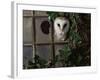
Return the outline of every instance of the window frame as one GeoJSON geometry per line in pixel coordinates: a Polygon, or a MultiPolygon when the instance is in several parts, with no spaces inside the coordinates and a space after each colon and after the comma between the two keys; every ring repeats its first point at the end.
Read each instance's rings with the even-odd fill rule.
{"type": "MultiPolygon", "coordinates": [[[[35,13],[36,12],[38,12],[36,11],[32,10],[34,11],[30,10],[29,11],[30,11],[34,14],[31,16],[28,15],[27,17],[25,14],[25,17],[23,12],[23,18],[32,18],[32,34],[33,36],[32,37],[33,41],[32,39],[32,44],[28,44],[23,42],[23,48],[25,46],[27,46],[25,47],[30,46],[34,48],[34,54],[36,54],[36,46],[43,45],[47,45],[51,46],[51,59],[54,60],[55,60],[55,45],[66,44],[68,43],[65,41],[60,41],[62,42],[58,41],[60,42],[55,42],[54,39],[54,26],[53,28],[54,24],[53,26],[53,21],[49,21],[50,23],[51,31],[50,35],[51,34],[50,38],[51,36],[51,41],[47,43],[48,42],[44,43],[46,42],[42,43],[39,42],[39,44],[36,39],[36,34],[37,36],[36,31],[36,21],[35,23],[37,17],[38,18],[48,18],[48,16],[40,16],[42,15],[38,16],[40,15],[36,16],[35,13]]],[[[47,11],[37,11],[39,12],[45,12],[47,11]]],[[[23,11],[24,13],[24,10],[23,11]]],[[[23,27],[24,27],[24,26],[23,25],[23,27]]],[[[24,35],[23,34],[23,36],[24,36],[24,35]]],[[[23,52],[23,54],[24,54],[24,53],[23,52]]],[[[54,65],[54,67],[55,67],[55,66],[54,65]]],[[[33,67],[33,69],[34,69],[34,68],[33,67]]],[[[37,69],[38,69],[38,68],[37,67],[37,69]]],[[[27,10],[27,11],[28,11],[28,10],[27,10]]]]}

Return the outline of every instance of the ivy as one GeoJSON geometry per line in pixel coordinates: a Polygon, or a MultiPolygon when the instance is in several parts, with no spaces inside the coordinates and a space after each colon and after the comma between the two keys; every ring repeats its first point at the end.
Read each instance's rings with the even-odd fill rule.
{"type": "Polygon", "coordinates": [[[55,19],[59,14],[56,12],[47,12],[48,16],[48,18],[50,21],[55,19]]]}

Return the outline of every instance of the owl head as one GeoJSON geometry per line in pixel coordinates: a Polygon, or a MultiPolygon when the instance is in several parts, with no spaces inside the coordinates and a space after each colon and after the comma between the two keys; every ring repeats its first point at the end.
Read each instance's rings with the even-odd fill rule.
{"type": "Polygon", "coordinates": [[[66,39],[68,30],[69,30],[69,20],[65,17],[57,17],[56,19],[55,17],[54,24],[54,30],[55,36],[57,40],[61,40],[64,41],[66,39]]]}

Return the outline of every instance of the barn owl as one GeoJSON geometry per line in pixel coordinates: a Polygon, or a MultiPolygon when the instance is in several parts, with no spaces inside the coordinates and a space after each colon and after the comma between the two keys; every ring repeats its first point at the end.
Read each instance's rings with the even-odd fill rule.
{"type": "Polygon", "coordinates": [[[69,29],[69,20],[64,17],[57,17],[54,21],[54,29],[55,39],[59,41],[64,41],[66,39],[67,33],[69,29]]]}

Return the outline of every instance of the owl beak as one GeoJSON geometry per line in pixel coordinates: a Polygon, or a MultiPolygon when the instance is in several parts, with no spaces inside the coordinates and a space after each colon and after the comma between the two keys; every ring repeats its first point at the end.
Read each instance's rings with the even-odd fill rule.
{"type": "Polygon", "coordinates": [[[62,33],[59,34],[62,35],[62,33]]]}
{"type": "Polygon", "coordinates": [[[60,35],[64,35],[64,33],[60,33],[60,35]]]}

